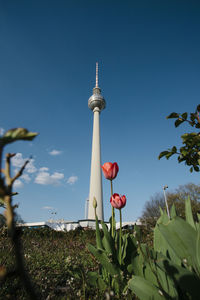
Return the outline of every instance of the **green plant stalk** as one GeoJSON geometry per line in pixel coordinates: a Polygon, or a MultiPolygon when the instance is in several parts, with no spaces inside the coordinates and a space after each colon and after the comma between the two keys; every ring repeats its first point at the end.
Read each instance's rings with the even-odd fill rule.
{"type": "Polygon", "coordinates": [[[120,227],[119,242],[119,262],[121,266],[122,254],[122,216],[121,209],[119,209],[120,213],[120,227]]]}
{"type": "MultiPolygon", "coordinates": [[[[114,211],[114,207],[112,205],[112,230],[111,228],[112,232],[111,230],[112,234],[112,237],[114,237],[114,219],[115,215],[114,211]]],[[[112,180],[110,180],[111,184],[111,198],[113,195],[113,187],[112,180]]]]}

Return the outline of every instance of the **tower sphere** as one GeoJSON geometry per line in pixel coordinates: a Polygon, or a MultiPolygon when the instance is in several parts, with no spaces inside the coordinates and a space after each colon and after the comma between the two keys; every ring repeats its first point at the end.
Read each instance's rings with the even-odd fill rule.
{"type": "Polygon", "coordinates": [[[106,105],[106,104],[105,100],[101,94],[101,89],[99,87],[95,87],[94,89],[93,87],[93,95],[89,98],[88,102],[88,106],[93,112],[94,108],[98,107],[100,111],[104,109],[106,105]]]}

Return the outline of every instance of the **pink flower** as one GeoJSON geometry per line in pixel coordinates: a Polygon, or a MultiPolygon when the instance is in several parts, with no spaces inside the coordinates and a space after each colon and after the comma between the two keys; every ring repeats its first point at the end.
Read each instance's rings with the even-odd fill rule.
{"type": "Polygon", "coordinates": [[[103,166],[101,166],[101,167],[103,171],[103,173],[106,179],[111,180],[115,179],[119,170],[118,164],[116,162],[112,163],[110,162],[106,162],[106,164],[105,162],[103,166]]]}
{"type": "Polygon", "coordinates": [[[110,202],[113,207],[117,209],[119,209],[123,208],[126,204],[126,199],[125,195],[121,196],[119,194],[115,193],[114,193],[112,197],[110,198],[110,202]]]}

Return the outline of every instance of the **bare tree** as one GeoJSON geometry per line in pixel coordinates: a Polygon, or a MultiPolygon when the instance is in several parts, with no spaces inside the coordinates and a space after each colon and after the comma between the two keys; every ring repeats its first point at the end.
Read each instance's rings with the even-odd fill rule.
{"type": "MultiPolygon", "coordinates": [[[[173,191],[171,192],[167,192],[166,194],[169,207],[170,207],[174,204],[178,215],[182,217],[185,217],[185,199],[189,196],[191,200],[193,214],[195,219],[196,219],[196,215],[200,210],[200,185],[198,185],[191,183],[187,183],[189,184],[181,185],[173,191]]],[[[160,215],[160,208],[165,209],[165,203],[164,196],[162,192],[159,192],[152,196],[149,201],[146,202],[143,210],[142,217],[144,219],[154,218],[156,220],[160,215]]]]}

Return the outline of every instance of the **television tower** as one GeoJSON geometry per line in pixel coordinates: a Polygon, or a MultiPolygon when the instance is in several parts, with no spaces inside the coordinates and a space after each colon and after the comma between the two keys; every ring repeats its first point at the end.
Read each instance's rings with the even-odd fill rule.
{"type": "Polygon", "coordinates": [[[101,90],[98,85],[98,63],[96,63],[96,85],[93,89],[93,95],[89,98],[88,102],[88,106],[93,112],[93,130],[92,147],[91,166],[90,183],[89,200],[88,215],[88,219],[95,219],[95,213],[93,205],[93,200],[95,196],[97,203],[97,207],[96,211],[99,220],[104,220],[103,205],[102,181],[101,166],[101,158],[100,135],[100,123],[99,119],[101,111],[105,108],[106,104],[105,100],[101,94],[101,90]]]}

